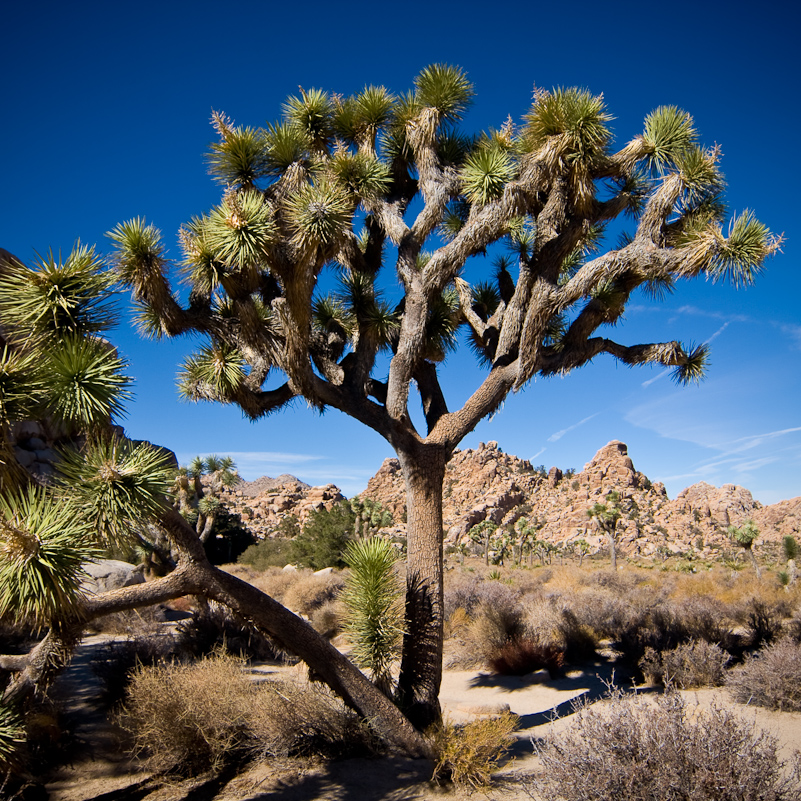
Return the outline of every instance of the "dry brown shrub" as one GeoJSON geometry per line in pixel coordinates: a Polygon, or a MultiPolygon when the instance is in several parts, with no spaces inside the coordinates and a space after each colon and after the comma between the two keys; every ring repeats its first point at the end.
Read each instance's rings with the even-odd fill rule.
{"type": "Polygon", "coordinates": [[[317,632],[331,640],[335,637],[343,630],[343,622],[346,611],[345,607],[342,601],[338,600],[333,600],[326,602],[312,611],[310,617],[311,624],[317,632]]]}
{"type": "Polygon", "coordinates": [[[716,644],[698,640],[694,640],[680,645],[675,649],[659,653],[649,647],[639,662],[639,667],[654,683],[672,686],[681,689],[722,685],[725,680],[725,670],[732,657],[716,644]]]}
{"type": "Polygon", "coordinates": [[[164,664],[153,667],[140,667],[134,674],[120,722],[134,736],[135,752],[145,758],[149,770],[187,775],[220,770],[226,765],[254,757],[308,755],[341,756],[368,755],[378,752],[379,743],[367,725],[322,686],[289,682],[254,683],[244,670],[243,661],[224,654],[218,654],[193,664],[164,664]]]}
{"type": "Polygon", "coordinates": [[[285,571],[280,568],[269,568],[249,582],[254,586],[274,599],[281,602],[286,592],[305,575],[311,575],[311,570],[303,570],[285,571]]]}
{"type": "Polygon", "coordinates": [[[541,642],[533,639],[523,638],[517,638],[509,640],[493,651],[487,660],[488,667],[497,675],[514,676],[522,676],[543,669],[547,669],[552,679],[559,676],[564,663],[564,651],[561,646],[553,642],[541,642]]]}
{"type": "Polygon", "coordinates": [[[784,711],[801,712],[801,644],[790,639],[785,639],[764,648],[756,654],[747,656],[743,664],[730,670],[726,683],[729,692],[740,703],[751,704],[784,711]]]}
{"type": "Polygon", "coordinates": [[[509,711],[499,716],[479,719],[460,726],[445,722],[432,733],[437,760],[432,779],[438,783],[450,781],[457,785],[478,789],[490,785],[492,773],[496,771],[509,748],[515,741],[514,732],[519,724],[519,718],[509,711]]]}
{"type": "Polygon", "coordinates": [[[191,665],[167,664],[139,668],[132,677],[125,706],[120,718],[120,724],[134,736],[136,754],[147,757],[148,768],[158,772],[177,772],[189,775],[221,769],[226,762],[240,758],[252,748],[248,732],[247,721],[255,704],[256,689],[244,674],[241,661],[230,656],[219,654],[191,665]]]}
{"type": "Polygon", "coordinates": [[[327,603],[335,600],[344,586],[344,581],[341,575],[337,573],[319,575],[305,573],[300,575],[296,581],[288,586],[282,597],[282,603],[296,613],[308,616],[316,609],[327,603]]]}
{"type": "Polygon", "coordinates": [[[651,702],[642,696],[624,696],[617,691],[606,704],[580,707],[570,727],[560,734],[549,737],[538,749],[543,771],[530,779],[528,788],[533,798],[572,801],[651,801],[655,799],[691,799],[697,801],[795,801],[801,792],[801,759],[791,767],[779,760],[777,740],[729,711],[715,706],[707,711],[687,707],[679,694],[673,690],[651,702]]]}

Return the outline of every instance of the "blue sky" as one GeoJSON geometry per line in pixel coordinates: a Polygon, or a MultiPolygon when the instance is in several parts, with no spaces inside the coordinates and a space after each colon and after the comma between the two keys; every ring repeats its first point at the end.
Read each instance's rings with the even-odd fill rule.
{"type": "MultiPolygon", "coordinates": [[[[68,252],[77,238],[109,251],[104,234],[119,222],[140,214],[160,228],[175,258],[178,225],[218,202],[218,189],[206,173],[204,154],[212,137],[210,110],[219,109],[243,124],[262,125],[279,117],[281,102],[301,85],[350,94],[370,82],[405,92],[421,68],[435,61],[461,65],[475,84],[476,99],[462,126],[471,133],[526,114],[534,87],[584,86],[605,96],[619,146],[641,131],[643,117],[657,105],[676,104],[693,114],[704,144],[721,144],[732,211],[752,208],[773,231],[788,236],[783,250],[747,291],[702,281],[684,284],[663,303],[635,297],[615,337],[628,344],[669,339],[712,343],[709,377],[698,387],[678,388],[658,368],[630,370],[606,358],[566,377],[533,382],[465,440],[462,448],[495,439],[504,450],[543,465],[580,468],[610,439],[625,441],[637,468],[666,483],[670,497],[695,481],[744,484],[764,504],[801,494],[801,272],[799,268],[799,125],[797,36],[801,13],[787,2],[572,3],[567,6],[511,1],[503,4],[407,2],[402,4],[260,3],[144,2],[10,4],[3,13],[0,96],[0,245],[28,262],[49,248],[68,252]]],[[[176,367],[193,344],[189,339],[159,345],[138,339],[126,319],[113,336],[136,379],[136,398],[124,423],[129,435],[167,445],[185,462],[195,454],[231,453],[247,478],[290,472],[312,484],[336,482],[348,496],[361,490],[392,449],[377,435],[335,411],[321,416],[298,402],[292,409],[252,425],[234,408],[179,403],[175,390],[176,367]]],[[[451,359],[445,369],[451,408],[473,388],[480,375],[467,352],[451,359]]]]}

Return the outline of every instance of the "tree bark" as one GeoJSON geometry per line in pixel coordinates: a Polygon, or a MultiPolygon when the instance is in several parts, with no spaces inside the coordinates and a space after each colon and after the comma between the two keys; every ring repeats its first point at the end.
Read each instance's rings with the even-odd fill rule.
{"type": "Polygon", "coordinates": [[[410,451],[397,451],[406,485],[407,509],[407,580],[404,642],[397,697],[400,707],[417,729],[424,730],[441,719],[439,696],[442,675],[443,629],[444,624],[442,499],[446,457],[444,447],[421,446],[410,451]]]}

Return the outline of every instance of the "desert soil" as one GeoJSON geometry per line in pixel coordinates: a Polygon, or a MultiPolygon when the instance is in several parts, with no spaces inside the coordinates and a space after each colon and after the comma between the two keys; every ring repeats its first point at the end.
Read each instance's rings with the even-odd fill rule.
{"type": "MultiPolygon", "coordinates": [[[[322,763],[291,761],[259,765],[237,775],[167,784],[148,775],[137,761],[121,754],[118,735],[98,706],[99,683],[91,670],[90,660],[109,639],[101,635],[85,638],[69,668],[52,691],[67,703],[77,741],[72,762],[51,775],[46,786],[50,801],[252,801],[306,801],[311,798],[332,801],[396,801],[458,799],[471,795],[463,791],[431,785],[429,764],[420,761],[397,758],[359,759],[322,763]]],[[[441,698],[447,718],[458,723],[508,708],[522,720],[510,760],[501,770],[493,787],[472,796],[511,801],[531,801],[524,778],[539,767],[533,743],[570,724],[574,700],[583,695],[591,700],[601,699],[614,675],[608,664],[601,663],[568,673],[566,677],[551,681],[545,673],[519,677],[497,677],[481,671],[445,670],[441,698]]],[[[777,738],[785,760],[801,745],[801,715],[733,704],[723,689],[683,692],[690,702],[725,705],[777,738]]],[[[274,673],[304,681],[302,669],[263,665],[255,669],[266,677],[274,673]]]]}

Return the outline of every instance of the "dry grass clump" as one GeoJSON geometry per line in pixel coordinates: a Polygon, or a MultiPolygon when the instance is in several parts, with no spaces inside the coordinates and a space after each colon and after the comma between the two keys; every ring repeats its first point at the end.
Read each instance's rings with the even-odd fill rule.
{"type": "Polygon", "coordinates": [[[660,653],[648,648],[639,662],[640,669],[652,682],[681,689],[722,685],[725,681],[725,670],[732,657],[716,644],[699,639],[680,644],[677,648],[660,653]]]}
{"type": "Polygon", "coordinates": [[[475,789],[486,787],[490,784],[491,776],[498,768],[508,749],[515,741],[514,732],[519,724],[519,718],[510,712],[506,712],[499,716],[478,719],[460,726],[445,722],[433,732],[433,739],[437,760],[432,779],[438,783],[450,781],[459,786],[465,786],[475,789]]]}
{"type": "Polygon", "coordinates": [[[731,670],[728,675],[726,685],[733,698],[741,703],[751,704],[784,711],[801,712],[801,644],[788,638],[765,647],[757,653],[747,656],[743,664],[731,670]]]}
{"type": "Polygon", "coordinates": [[[343,588],[345,583],[341,575],[337,573],[319,575],[312,573],[296,571],[296,582],[288,585],[282,596],[282,603],[293,611],[307,617],[311,615],[313,611],[336,599],[343,588]]]}
{"type": "Polygon", "coordinates": [[[321,688],[284,682],[253,683],[244,671],[242,660],[220,653],[193,664],[163,664],[151,667],[141,667],[134,673],[120,720],[123,727],[134,736],[134,752],[145,758],[149,770],[194,775],[208,771],[219,771],[227,765],[255,757],[319,754],[333,756],[375,753],[378,743],[370,730],[336,698],[321,688]]]}
{"type": "Polygon", "coordinates": [[[792,769],[777,757],[777,740],[728,711],[714,706],[708,711],[688,707],[677,692],[671,691],[652,701],[638,695],[625,697],[618,690],[606,704],[581,707],[570,729],[549,739],[538,748],[543,771],[531,780],[529,790],[535,798],[569,801],[651,801],[655,799],[691,799],[695,801],[792,801],[801,794],[801,761],[797,760],[792,769]]]}

